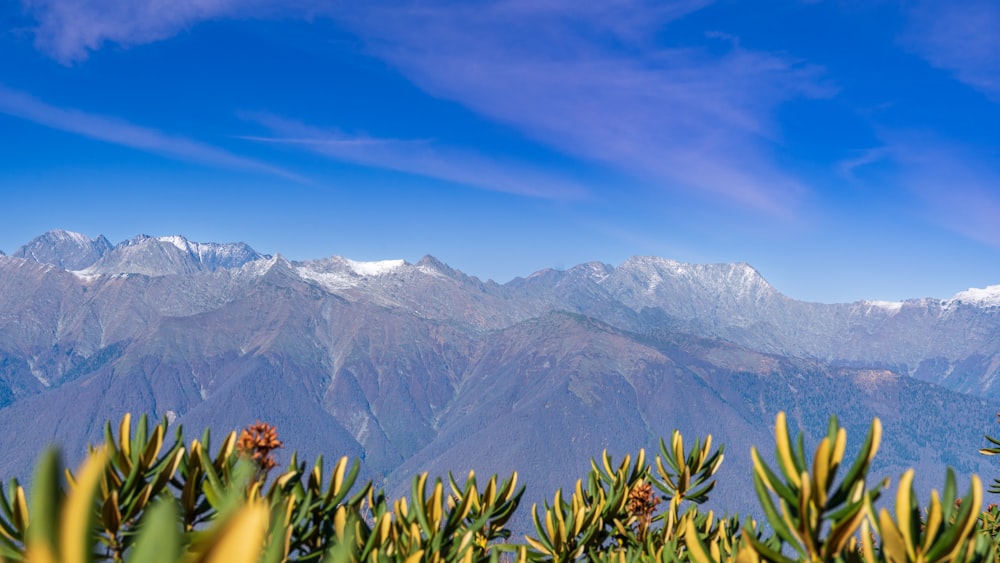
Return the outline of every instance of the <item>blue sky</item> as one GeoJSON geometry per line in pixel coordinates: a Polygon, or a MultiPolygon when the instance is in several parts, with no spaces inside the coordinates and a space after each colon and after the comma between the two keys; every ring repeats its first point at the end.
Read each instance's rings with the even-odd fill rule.
{"type": "Polygon", "coordinates": [[[359,260],[436,257],[468,273],[502,282],[546,267],[565,268],[594,259],[615,265],[632,255],[656,255],[687,262],[748,261],[782,292],[800,299],[829,302],[950,295],[970,287],[1000,284],[1000,4],[989,1],[656,1],[504,0],[485,2],[322,2],[311,0],[17,0],[0,4],[0,249],[8,253],[47,229],[61,228],[120,241],[139,234],[182,234],[195,241],[245,241],[261,251],[301,259],[340,255],[359,260]]]}

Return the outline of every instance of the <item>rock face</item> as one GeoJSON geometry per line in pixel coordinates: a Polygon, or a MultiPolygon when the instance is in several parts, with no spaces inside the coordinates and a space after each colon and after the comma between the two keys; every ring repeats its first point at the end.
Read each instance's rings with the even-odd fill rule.
{"type": "Polygon", "coordinates": [[[111,250],[112,246],[106,238],[102,235],[94,239],[90,239],[83,235],[62,230],[53,230],[34,239],[17,250],[13,256],[29,259],[40,263],[53,265],[61,269],[70,270],[79,270],[91,265],[111,250]]]}
{"type": "Polygon", "coordinates": [[[887,431],[875,470],[896,477],[905,467],[917,466],[918,485],[939,487],[945,464],[993,477],[977,452],[998,411],[996,378],[1000,365],[1000,294],[993,288],[966,291],[952,299],[827,305],[798,302],[783,296],[747,264],[687,265],[659,258],[633,257],[618,267],[590,262],[565,271],[545,270],[502,285],[468,276],[428,256],[413,265],[400,260],[362,263],[338,257],[302,262],[261,254],[244,244],[195,243],[180,237],[137,237],[113,247],[105,241],[53,230],[0,260],[0,427],[17,431],[0,433],[0,475],[25,477],[38,451],[55,439],[73,461],[101,437],[103,423],[128,411],[171,417],[194,433],[209,425],[218,432],[263,419],[277,425],[287,446],[311,456],[363,458],[365,474],[399,491],[414,472],[520,472],[534,501],[574,482],[604,448],[617,457],[642,447],[653,449],[676,427],[691,439],[710,432],[728,451],[715,498],[718,506],[743,511],[754,506],[748,451],[751,443],[769,449],[775,412],[785,409],[791,422],[815,437],[825,431],[828,414],[835,413],[859,442],[873,415],[881,418],[887,431]]]}
{"type": "Polygon", "coordinates": [[[268,257],[258,253],[244,243],[228,244],[202,243],[194,243],[180,236],[154,237],[141,235],[118,245],[84,268],[80,268],[84,274],[137,274],[149,276],[188,275],[196,273],[224,269],[237,268],[251,262],[268,257]]]}

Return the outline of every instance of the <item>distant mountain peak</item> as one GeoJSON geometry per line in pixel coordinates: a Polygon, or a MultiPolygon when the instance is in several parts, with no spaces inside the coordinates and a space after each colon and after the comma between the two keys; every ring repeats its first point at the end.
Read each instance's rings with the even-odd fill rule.
{"type": "Polygon", "coordinates": [[[376,261],[357,261],[344,258],[343,260],[354,273],[358,275],[371,277],[385,275],[397,271],[407,265],[405,261],[401,259],[395,259],[376,261]]]}
{"type": "Polygon", "coordinates": [[[140,244],[146,241],[155,239],[151,236],[146,234],[139,234],[128,240],[121,242],[116,246],[127,246],[140,244]]]}
{"type": "Polygon", "coordinates": [[[83,244],[90,242],[90,240],[87,236],[80,233],[67,231],[62,229],[54,229],[45,234],[49,236],[48,237],[59,240],[68,240],[83,244]]]}
{"type": "Polygon", "coordinates": [[[759,272],[749,264],[745,262],[699,263],[687,263],[667,258],[652,256],[633,256],[626,259],[618,268],[646,270],[655,269],[661,271],[667,270],[681,274],[688,274],[713,271],[726,271],[739,272],[759,276],[759,272]]]}
{"type": "Polygon", "coordinates": [[[603,281],[614,272],[615,268],[611,265],[596,261],[592,261],[575,266],[568,271],[580,274],[598,283],[603,281]]]}
{"type": "Polygon", "coordinates": [[[433,256],[428,254],[422,257],[415,265],[415,266],[423,271],[441,274],[451,277],[456,275],[457,271],[433,256]]]}
{"type": "Polygon", "coordinates": [[[325,259],[311,260],[300,263],[300,267],[321,272],[345,274],[349,276],[374,277],[385,275],[399,271],[410,265],[402,259],[392,259],[376,261],[359,261],[339,256],[333,256],[325,259]]]}
{"type": "Polygon", "coordinates": [[[865,306],[884,310],[891,313],[896,313],[900,311],[906,302],[900,301],[867,300],[864,300],[859,303],[865,306]]]}
{"type": "Polygon", "coordinates": [[[564,271],[553,268],[544,268],[531,273],[524,279],[529,280],[533,280],[543,278],[558,278],[562,277],[565,273],[564,271]]]}
{"type": "Polygon", "coordinates": [[[646,308],[661,309],[674,318],[704,323],[707,315],[729,317],[729,321],[742,325],[749,325],[772,304],[785,298],[777,291],[753,268],[745,263],[689,264],[663,258],[636,255],[626,260],[601,282],[601,286],[617,299],[637,312],[646,308]]]}
{"type": "Polygon", "coordinates": [[[401,259],[374,261],[358,261],[338,256],[333,256],[328,258],[294,263],[293,268],[299,277],[321,285],[329,291],[336,292],[356,287],[370,280],[374,280],[387,275],[402,271],[410,265],[401,259]]]}
{"type": "Polygon", "coordinates": [[[971,288],[965,291],[960,292],[950,299],[945,301],[946,304],[954,304],[961,303],[984,307],[1000,306],[1000,285],[991,285],[984,288],[971,288]]]}
{"type": "Polygon", "coordinates": [[[239,268],[251,262],[271,257],[259,253],[245,243],[205,243],[193,242],[180,235],[156,237],[143,234],[119,244],[90,267],[86,268],[88,274],[118,274],[129,273],[153,276],[185,274],[223,269],[239,268]]]}
{"type": "MultiPolygon", "coordinates": [[[[823,431],[831,405],[840,405],[848,428],[862,428],[878,415],[890,432],[927,447],[886,446],[883,474],[897,474],[919,454],[925,462],[980,473],[988,464],[975,453],[1000,391],[1000,308],[965,305],[1000,301],[1000,286],[964,292],[944,315],[941,300],[907,301],[897,315],[886,314],[881,304],[808,304],[783,297],[746,263],[698,265],[651,257],[633,257],[618,267],[592,262],[495,285],[480,282],[429,256],[412,265],[402,260],[361,261],[335,257],[303,262],[261,255],[245,244],[196,243],[180,236],[138,236],[115,247],[87,269],[67,272],[31,259],[0,258],[0,426],[20,430],[0,434],[0,472],[22,476],[39,449],[57,438],[68,452],[86,452],[86,444],[103,439],[98,420],[126,410],[171,418],[188,427],[237,428],[258,418],[279,425],[287,444],[308,455],[335,452],[364,460],[362,478],[404,485],[414,472],[454,470],[507,473],[511,460],[526,459],[533,490],[553,490],[604,448],[617,457],[650,445],[673,430],[711,432],[734,451],[748,451],[751,443],[767,443],[773,412],[787,410],[803,432],[823,431]],[[975,395],[945,392],[938,384],[975,395]]],[[[90,248],[87,238],[56,231],[38,239],[37,249],[90,248]]],[[[746,456],[733,456],[737,474],[753,471],[746,456]]],[[[756,502],[752,491],[734,486],[730,491],[756,502]]]]}
{"type": "Polygon", "coordinates": [[[94,263],[111,250],[112,246],[103,235],[90,239],[85,235],[60,229],[55,229],[42,234],[15,251],[14,256],[52,265],[65,270],[73,270],[84,269],[94,263]]]}
{"type": "Polygon", "coordinates": [[[172,244],[179,249],[184,251],[188,251],[191,247],[191,243],[184,237],[180,235],[173,235],[169,236],[157,237],[157,241],[166,242],[172,244]]]}
{"type": "Polygon", "coordinates": [[[484,281],[475,276],[469,275],[458,269],[453,268],[435,257],[430,255],[426,255],[414,265],[415,270],[429,276],[447,278],[462,284],[472,284],[481,287],[495,287],[499,285],[493,280],[488,280],[484,281]]]}
{"type": "Polygon", "coordinates": [[[702,286],[739,291],[775,291],[755,268],[744,262],[704,264],[690,264],[664,258],[645,256],[635,256],[627,259],[614,271],[619,274],[628,274],[647,281],[651,290],[667,279],[685,279],[702,286]]]}

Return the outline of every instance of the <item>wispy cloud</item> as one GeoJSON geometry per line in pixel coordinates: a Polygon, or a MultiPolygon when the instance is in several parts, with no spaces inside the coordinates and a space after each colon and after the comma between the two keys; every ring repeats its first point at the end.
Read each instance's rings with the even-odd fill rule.
{"type": "Polygon", "coordinates": [[[277,167],[234,154],[221,148],[182,137],[169,135],[157,130],[140,126],[112,117],[92,114],[72,109],[56,107],[39,100],[25,93],[0,85],[0,113],[26,120],[43,126],[126,147],[174,159],[221,167],[262,172],[303,182],[301,177],[277,167]]]}
{"type": "Polygon", "coordinates": [[[39,49],[65,64],[86,59],[90,52],[100,49],[107,41],[126,47],[145,44],[171,37],[197,23],[220,17],[251,14],[265,4],[254,0],[128,0],[22,0],[27,10],[34,15],[38,25],[35,29],[35,42],[39,49]]]}
{"type": "MultiPolygon", "coordinates": [[[[25,0],[38,21],[37,44],[61,61],[79,60],[106,42],[133,46],[165,38],[205,20],[228,17],[329,17],[361,37],[373,55],[385,60],[429,94],[457,102],[485,117],[508,125],[531,139],[575,158],[610,166],[668,190],[744,207],[773,216],[793,217],[807,188],[778,164],[774,154],[782,139],[773,114],[782,103],[798,97],[827,96],[832,91],[822,84],[822,71],[786,55],[741,48],[737,38],[716,29],[702,46],[663,48],[662,37],[670,34],[670,24],[713,3],[709,0],[579,2],[575,0],[496,0],[476,2],[411,1],[371,2],[346,6],[308,0],[280,3],[275,0],[180,0],[171,3],[160,0],[25,0]]],[[[479,155],[424,150],[419,159],[389,145],[382,146],[382,157],[348,154],[343,146],[326,143],[324,150],[340,157],[485,186],[465,179],[479,155]]],[[[518,192],[537,177],[513,178],[511,172],[497,168],[490,188],[518,192]]]]}
{"type": "Polygon", "coordinates": [[[487,190],[555,200],[572,200],[586,197],[586,191],[577,184],[523,163],[506,161],[451,147],[443,147],[430,140],[410,140],[384,139],[361,136],[350,136],[338,131],[322,129],[296,121],[270,115],[253,114],[245,116],[271,131],[272,136],[241,136],[240,138],[257,142],[295,146],[340,161],[414,174],[487,190]]]}
{"type": "Polygon", "coordinates": [[[1000,191],[1000,169],[996,155],[935,138],[926,134],[909,132],[895,132],[884,135],[888,141],[884,154],[898,166],[899,174],[897,180],[900,186],[916,197],[924,220],[976,241],[1000,248],[1000,191]]]}
{"type": "Polygon", "coordinates": [[[1000,101],[1000,34],[996,33],[1000,26],[1000,5],[991,0],[959,0],[944,2],[931,0],[918,3],[910,8],[908,28],[902,37],[902,42],[933,65],[952,72],[957,79],[981,91],[995,101],[1000,101]]]}
{"type": "Polygon", "coordinates": [[[554,0],[540,3],[508,2],[468,5],[422,3],[406,9],[373,9],[349,21],[369,40],[373,53],[389,61],[430,94],[459,102],[479,113],[512,126],[540,142],[577,157],[602,162],[672,189],[695,193],[777,215],[791,215],[804,188],[776,164],[772,152],[781,135],[771,118],[780,103],[799,96],[825,96],[831,92],[821,84],[818,70],[784,56],[746,50],[722,39],[724,54],[712,54],[706,49],[657,48],[651,38],[673,20],[701,7],[705,2],[674,3],[670,12],[643,11],[656,4],[625,1],[579,10],[579,3],[554,0]]]}
{"type": "Polygon", "coordinates": [[[856,171],[866,166],[874,164],[886,160],[892,156],[892,150],[883,146],[856,151],[856,155],[843,160],[836,164],[836,169],[840,176],[848,180],[853,181],[857,179],[856,175],[856,171]]]}

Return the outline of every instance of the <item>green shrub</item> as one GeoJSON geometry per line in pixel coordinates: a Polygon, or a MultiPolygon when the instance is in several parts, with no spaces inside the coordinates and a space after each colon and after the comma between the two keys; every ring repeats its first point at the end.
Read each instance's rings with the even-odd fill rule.
{"type": "MultiPolygon", "coordinates": [[[[64,468],[56,451],[50,450],[39,459],[30,499],[15,479],[0,488],[0,560],[38,563],[141,562],[243,562],[278,563],[287,561],[480,563],[506,561],[550,563],[587,560],[599,562],[756,561],[996,561],[1000,511],[994,504],[982,511],[982,484],[974,475],[967,496],[957,499],[955,477],[949,468],[942,494],[933,491],[929,506],[920,508],[912,488],[913,470],[901,476],[892,512],[873,507],[889,479],[869,485],[869,470],[881,440],[881,424],[875,419],[855,460],[843,467],[847,433],[832,417],[826,434],[809,457],[801,434],[793,441],[783,412],[777,418],[774,469],[753,448],[753,482],[767,522],[717,515],[699,508],[715,485],[715,474],[723,460],[722,448],[713,451],[711,435],[685,451],[683,438],[676,430],[650,463],[643,450],[615,464],[605,451],[568,495],[556,490],[551,503],[531,507],[535,533],[513,542],[507,525],[523,497],[515,473],[503,481],[492,475],[481,487],[473,472],[460,484],[453,476],[429,482],[427,474],[415,475],[409,496],[391,501],[369,482],[356,486],[359,464],[341,457],[325,477],[322,457],[309,466],[293,455],[287,469],[277,474],[272,451],[282,446],[273,427],[259,423],[226,436],[214,454],[208,431],[185,447],[180,428],[166,447],[167,420],[150,427],[144,415],[133,430],[131,416],[125,415],[116,430],[106,424],[104,445],[92,449],[76,474],[64,468]]],[[[1000,448],[983,448],[984,455],[1000,454],[1000,448]]]]}

